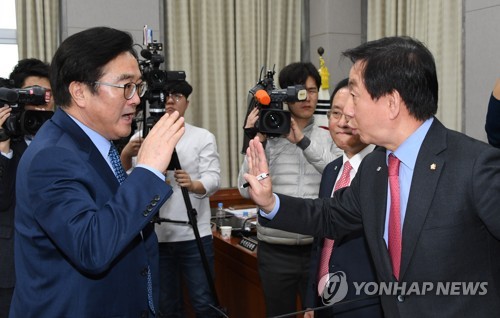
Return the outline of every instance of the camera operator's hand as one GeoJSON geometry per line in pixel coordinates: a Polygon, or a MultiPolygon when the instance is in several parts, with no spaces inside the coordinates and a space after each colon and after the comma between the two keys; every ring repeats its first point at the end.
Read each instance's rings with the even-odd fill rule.
{"type": "Polygon", "coordinates": [[[245,128],[253,128],[259,117],[258,114],[259,114],[259,110],[258,107],[254,107],[248,115],[247,118],[244,129],[245,128]]]}
{"type": "Polygon", "coordinates": [[[201,182],[197,180],[193,181],[188,173],[184,170],[175,170],[174,175],[175,179],[179,186],[186,188],[188,191],[193,193],[200,194],[205,194],[206,190],[201,182]]]}
{"type": "Polygon", "coordinates": [[[137,164],[143,164],[162,172],[166,170],[171,160],[173,152],[177,143],[184,133],[185,129],[184,124],[184,118],[179,116],[179,112],[175,111],[171,114],[165,113],[152,128],[147,136],[143,141],[142,145],[139,150],[137,157],[137,164]]]}
{"type": "MultiPolygon", "coordinates": [[[[257,121],[259,118],[259,109],[258,107],[254,107],[250,113],[248,114],[244,128],[246,130],[250,130],[255,129],[256,131],[255,125],[257,121]]],[[[267,137],[266,135],[259,132],[255,133],[259,138],[261,142],[265,141],[267,137]]],[[[255,135],[251,136],[250,137],[252,139],[255,135]]]]}
{"type": "MultiPolygon", "coordinates": [[[[5,122],[10,115],[11,111],[11,109],[8,105],[4,105],[4,106],[0,108],[0,135],[6,134],[5,130],[2,127],[5,122]]],[[[10,138],[7,139],[3,141],[0,141],[0,150],[3,153],[9,153],[10,151],[10,138]]],[[[9,137],[7,136],[0,136],[0,139],[1,140],[5,138],[1,138],[2,137],[9,137]]]]}
{"type": "Polygon", "coordinates": [[[136,156],[137,156],[139,150],[141,145],[142,145],[143,139],[142,137],[136,137],[138,138],[131,139],[126,145],[123,149],[120,156],[120,159],[125,170],[129,170],[132,166],[132,158],[136,156]]]}
{"type": "Polygon", "coordinates": [[[291,120],[291,127],[290,132],[286,137],[291,143],[296,144],[301,141],[304,137],[304,135],[302,131],[298,126],[294,119],[292,117],[291,120]]]}

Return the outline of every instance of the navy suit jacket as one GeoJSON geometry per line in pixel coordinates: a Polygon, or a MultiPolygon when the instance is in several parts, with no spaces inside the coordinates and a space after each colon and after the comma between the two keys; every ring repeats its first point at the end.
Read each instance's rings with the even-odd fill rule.
{"type": "Polygon", "coordinates": [[[58,109],[52,118],[43,125],[21,159],[18,169],[16,190],[17,200],[15,219],[15,263],[17,280],[9,317],[145,317],[149,315],[147,295],[147,267],[151,267],[155,307],[158,308],[158,251],[157,239],[150,221],[163,203],[172,193],[172,188],[147,169],[136,167],[121,186],[106,161],[90,139],[72,119],[62,110],[58,109]]]}
{"type": "MultiPolygon", "coordinates": [[[[500,163],[500,150],[445,127],[435,118],[421,146],[415,165],[402,232],[402,251],[399,284],[406,283],[408,290],[414,282],[420,291],[414,289],[412,294],[403,293],[401,288],[381,296],[385,317],[500,317],[500,311],[500,163]],[[422,293],[424,281],[433,285],[432,290],[422,293]],[[438,292],[438,285],[448,287],[447,295],[438,292]]],[[[341,239],[353,231],[363,229],[379,281],[388,284],[395,282],[386,243],[383,237],[387,205],[388,174],[385,149],[378,148],[364,158],[350,187],[336,191],[333,198],[310,200],[291,197],[279,194],[281,205],[273,220],[259,219],[263,225],[304,234],[341,239]]]]}
{"type": "MultiPolygon", "coordinates": [[[[335,241],[334,250],[330,258],[329,265],[329,272],[332,273],[339,271],[343,271],[346,275],[349,289],[345,298],[331,307],[316,312],[314,317],[355,317],[359,318],[363,317],[370,318],[383,317],[379,297],[370,297],[363,293],[357,296],[352,282],[375,282],[377,281],[371,257],[369,254],[365,238],[362,231],[354,231],[340,241],[335,241]]],[[[323,238],[315,237],[312,248],[310,270],[306,304],[308,308],[323,306],[318,297],[318,278],[319,266],[324,240],[323,238]]],[[[326,166],[323,172],[320,186],[319,195],[320,198],[330,198],[339,172],[343,164],[343,158],[340,157],[326,166]]]]}

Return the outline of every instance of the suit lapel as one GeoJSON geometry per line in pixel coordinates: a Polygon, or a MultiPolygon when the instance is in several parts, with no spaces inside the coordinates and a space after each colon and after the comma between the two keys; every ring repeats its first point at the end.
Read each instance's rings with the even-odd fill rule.
{"type": "Polygon", "coordinates": [[[389,274],[383,278],[389,282],[392,278],[392,266],[388,252],[386,243],[384,239],[385,222],[387,206],[388,172],[385,156],[385,148],[378,148],[376,151],[377,157],[373,164],[375,164],[372,168],[375,175],[373,187],[373,213],[372,213],[375,218],[375,235],[366,237],[377,237],[374,243],[377,256],[384,269],[384,275],[389,274]]]}
{"type": "Polygon", "coordinates": [[[119,187],[119,183],[112,170],[97,148],[84,131],[62,110],[58,108],[51,120],[58,126],[75,140],[75,143],[82,154],[82,158],[92,163],[92,167],[96,170],[97,174],[103,178],[105,183],[111,187],[114,191],[119,187]]]}
{"type": "Polygon", "coordinates": [[[413,174],[412,180],[403,228],[401,269],[400,270],[400,277],[403,277],[409,265],[417,243],[421,234],[422,229],[432,202],[441,173],[444,168],[445,162],[443,158],[439,157],[439,153],[443,151],[446,147],[446,130],[438,120],[435,119],[425,138],[419,151],[413,174]]]}

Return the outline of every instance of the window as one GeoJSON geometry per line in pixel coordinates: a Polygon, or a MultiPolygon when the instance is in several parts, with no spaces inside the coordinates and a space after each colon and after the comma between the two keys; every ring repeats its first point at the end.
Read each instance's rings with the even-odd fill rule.
{"type": "Polygon", "coordinates": [[[16,34],[16,23],[15,0],[2,0],[2,10],[0,10],[0,52],[2,52],[0,67],[0,77],[7,78],[15,65],[18,63],[18,50],[16,34]]]}

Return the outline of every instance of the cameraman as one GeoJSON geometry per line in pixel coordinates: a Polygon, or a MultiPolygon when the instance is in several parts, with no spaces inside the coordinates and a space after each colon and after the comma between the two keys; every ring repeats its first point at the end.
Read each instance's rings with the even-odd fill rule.
{"type": "MultiPolygon", "coordinates": [[[[0,141],[0,235],[0,251],[1,259],[0,270],[0,317],[7,317],[9,312],[10,304],[15,283],[14,258],[14,239],[15,180],[18,163],[22,155],[32,140],[33,136],[24,135],[18,138],[8,139],[4,141],[0,141]]],[[[37,59],[21,59],[13,70],[9,77],[15,88],[22,88],[37,85],[50,90],[49,73],[49,65],[37,59]]],[[[47,110],[54,111],[54,105],[52,97],[50,102],[44,105],[25,105],[24,110],[38,110],[43,111],[47,110]]],[[[9,105],[4,105],[0,109],[0,128],[4,124],[11,112],[9,105]]]]}
{"type": "MultiPolygon", "coordinates": [[[[187,188],[192,206],[197,212],[197,223],[204,251],[213,277],[214,271],[214,259],[213,244],[210,220],[211,214],[209,202],[209,197],[219,189],[220,183],[220,165],[215,136],[205,129],[185,123],[185,132],[176,146],[177,155],[182,169],[170,170],[165,171],[166,180],[172,187],[174,192],[169,200],[161,207],[159,217],[176,221],[189,221],[186,207],[181,187],[187,188]]],[[[155,227],[155,231],[158,237],[160,262],[160,317],[183,317],[183,307],[181,277],[184,281],[188,290],[191,304],[197,317],[220,317],[211,307],[216,305],[204,270],[192,227],[186,224],[163,222],[155,227]]],[[[167,81],[165,87],[165,111],[170,114],[176,111],[183,117],[189,105],[188,98],[192,91],[192,86],[186,81],[167,81]]],[[[135,165],[134,159],[124,153],[134,153],[135,150],[127,151],[128,147],[136,150],[142,139],[142,130],[133,136],[121,155],[123,166],[127,168],[135,165]]]]}
{"type": "MultiPolygon", "coordinates": [[[[291,113],[291,126],[290,133],[284,138],[268,138],[264,135],[259,133],[262,142],[266,141],[265,147],[266,155],[269,161],[269,171],[273,176],[273,188],[277,192],[305,198],[317,198],[322,172],[326,165],[338,157],[342,155],[342,151],[334,144],[328,131],[315,125],[313,116],[318,102],[318,91],[321,84],[321,79],[317,70],[312,63],[305,63],[300,62],[287,65],[279,73],[279,84],[282,89],[293,85],[304,85],[307,92],[307,98],[303,101],[288,103],[288,108],[291,113]]],[[[298,293],[304,305],[308,278],[311,248],[313,237],[273,229],[257,224],[257,235],[259,242],[257,253],[259,272],[265,299],[267,316],[272,316],[295,312],[297,295],[298,293]]],[[[243,176],[248,169],[246,157],[239,174],[239,188],[242,196],[249,197],[247,189],[242,189],[241,185],[246,182],[243,176]]],[[[254,123],[258,116],[257,110],[253,110],[247,119],[246,127],[254,123]]]]}

